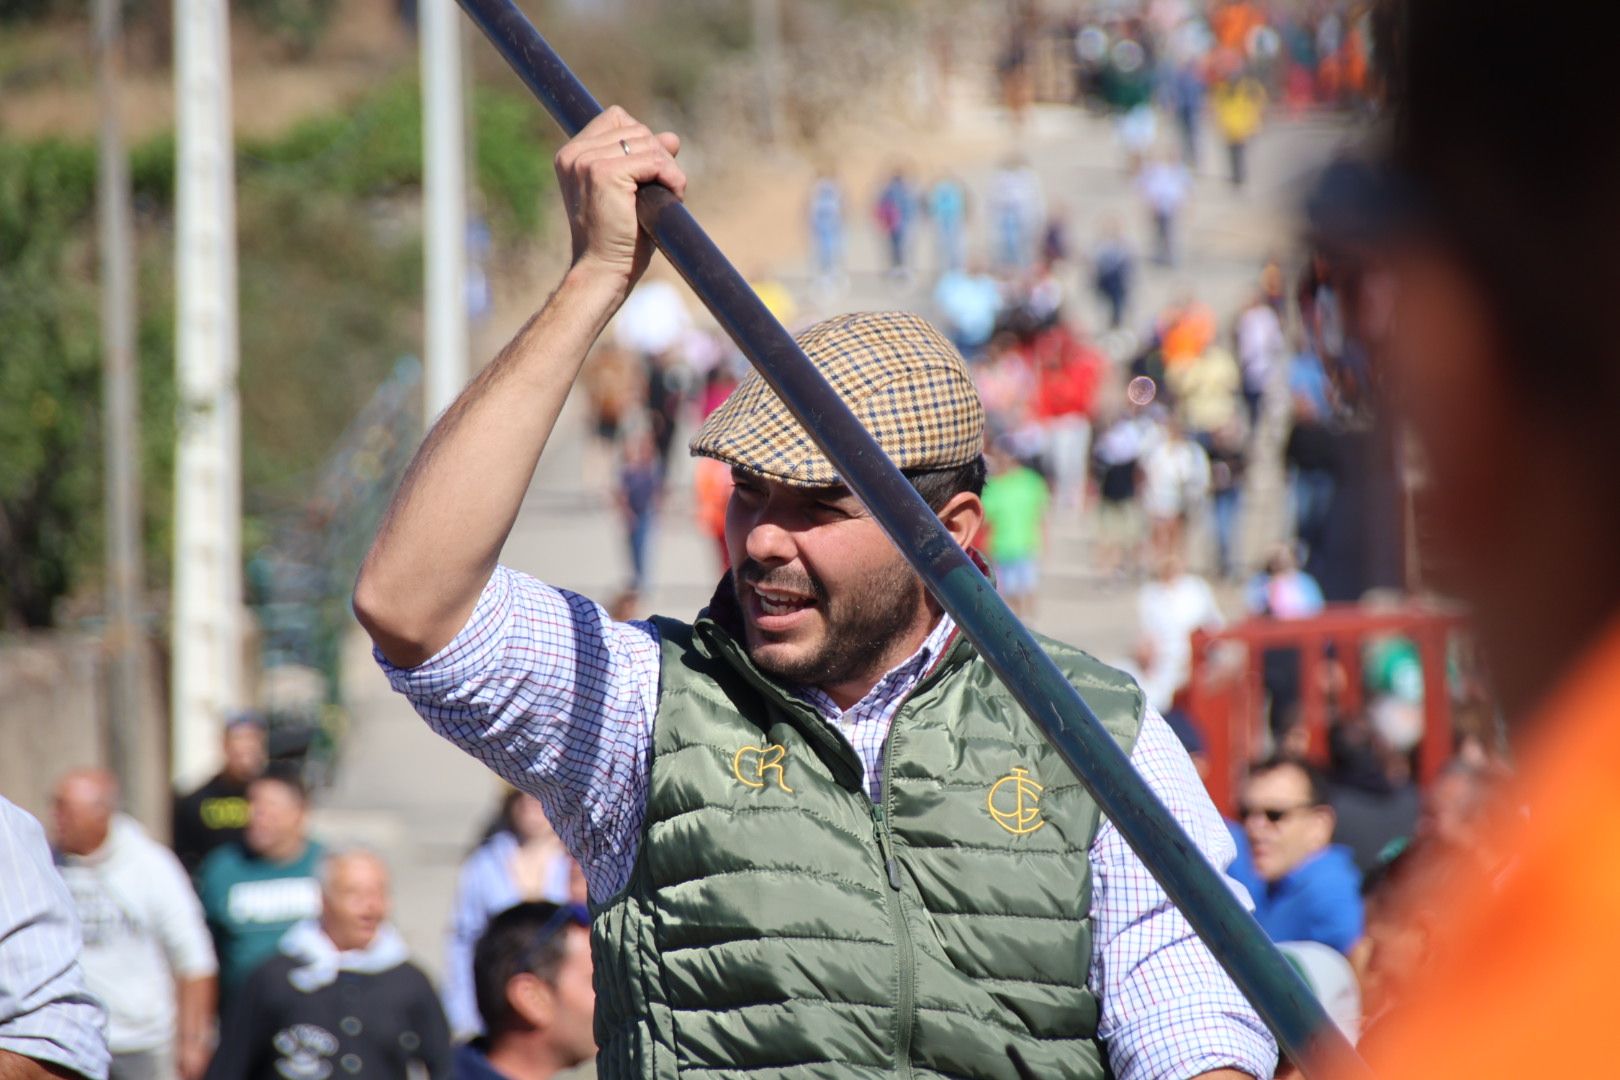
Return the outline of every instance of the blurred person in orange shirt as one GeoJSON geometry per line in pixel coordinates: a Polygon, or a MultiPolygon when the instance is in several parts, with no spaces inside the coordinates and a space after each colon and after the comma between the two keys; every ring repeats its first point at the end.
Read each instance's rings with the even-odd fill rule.
{"type": "Polygon", "coordinates": [[[1620,354],[1611,326],[1620,273],[1613,254],[1620,232],[1620,138],[1609,119],[1620,113],[1620,88],[1596,8],[1565,8],[1555,20],[1502,0],[1402,0],[1384,4],[1378,20],[1391,120],[1379,166],[1343,164],[1329,171],[1309,205],[1314,231],[1333,240],[1353,327],[1371,347],[1427,474],[1418,504],[1429,584],[1467,600],[1523,766],[1498,836],[1504,860],[1497,874],[1456,884],[1429,901],[1444,912],[1424,966],[1365,1049],[1383,1080],[1607,1075],[1614,1071],[1607,1037],[1620,954],[1620,487],[1620,354]]]}
{"type": "Polygon", "coordinates": [[[1214,312],[1208,305],[1191,296],[1184,296],[1166,313],[1161,346],[1167,367],[1193,360],[1202,355],[1216,339],[1217,327],[1214,312]]]}
{"type": "Polygon", "coordinates": [[[1241,54],[1247,49],[1250,36],[1255,30],[1265,25],[1265,17],[1257,5],[1247,0],[1228,0],[1216,5],[1209,16],[1212,31],[1216,41],[1222,50],[1241,54]]]}
{"type": "Polygon", "coordinates": [[[724,573],[730,566],[730,559],[725,539],[725,513],[732,491],[733,483],[729,467],[715,459],[697,458],[693,462],[694,512],[702,533],[709,538],[718,557],[720,572],[724,573]]]}

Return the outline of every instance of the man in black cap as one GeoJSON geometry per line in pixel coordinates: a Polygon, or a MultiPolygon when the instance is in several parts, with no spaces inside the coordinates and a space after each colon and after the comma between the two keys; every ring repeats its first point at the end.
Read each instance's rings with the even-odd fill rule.
{"type": "Polygon", "coordinates": [[[266,760],[266,730],[262,719],[252,713],[238,713],[227,721],[222,738],[223,763],[219,772],[195,790],[176,799],[173,814],[173,847],[187,871],[194,874],[205,857],[217,847],[241,838],[248,821],[247,791],[250,783],[264,771],[266,760]]]}

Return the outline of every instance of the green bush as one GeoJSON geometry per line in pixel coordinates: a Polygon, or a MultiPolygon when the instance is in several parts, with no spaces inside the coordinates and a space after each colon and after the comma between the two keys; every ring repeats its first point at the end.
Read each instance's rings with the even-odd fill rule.
{"type": "MultiPolygon", "coordinates": [[[[244,538],[264,535],[268,517],[297,505],[338,435],[403,353],[416,351],[420,335],[421,248],[416,204],[421,179],[419,94],[413,80],[383,85],[346,112],[309,119],[280,137],[243,141],[237,152],[244,538]]],[[[101,545],[100,355],[97,258],[94,230],[96,156],[93,144],[56,140],[17,142],[0,137],[0,628],[50,625],[58,599],[98,580],[101,545]]],[[[131,148],[130,169],[138,229],[138,356],[148,583],[161,590],[169,575],[175,424],[173,243],[174,137],[167,133],[131,148]]],[[[472,98],[473,159],[495,236],[510,245],[533,237],[550,180],[546,119],[532,103],[508,93],[481,89],[472,98]]]]}
{"type": "MultiPolygon", "coordinates": [[[[272,173],[295,175],[303,186],[363,200],[417,190],[422,180],[422,143],[420,93],[416,80],[402,80],[389,84],[361,102],[351,113],[310,118],[276,139],[245,142],[240,152],[242,179],[272,173]]],[[[531,234],[539,225],[539,205],[551,185],[549,122],[535,103],[504,91],[481,87],[473,93],[468,120],[477,182],[487,198],[499,233],[531,234]]]]}
{"type": "Polygon", "coordinates": [[[74,569],[94,553],[97,538],[79,516],[98,501],[95,447],[100,422],[95,409],[99,372],[95,293],[81,273],[63,272],[76,263],[82,272],[86,261],[81,237],[95,191],[94,151],[51,139],[28,148],[0,144],[0,614],[0,624],[40,625],[50,620],[54,599],[71,585],[74,569]]]}

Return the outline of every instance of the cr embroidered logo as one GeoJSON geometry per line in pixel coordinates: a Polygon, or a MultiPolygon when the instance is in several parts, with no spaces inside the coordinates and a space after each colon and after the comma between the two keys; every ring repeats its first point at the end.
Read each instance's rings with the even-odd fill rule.
{"type": "Polygon", "coordinates": [[[764,747],[748,745],[739,749],[732,759],[732,770],[735,778],[749,788],[764,789],[772,780],[780,790],[790,793],[794,790],[785,783],[785,767],[782,762],[786,755],[786,747],[780,744],[771,744],[764,747]]]}
{"type": "Polygon", "coordinates": [[[1015,767],[1010,774],[997,781],[990,789],[987,799],[987,808],[992,819],[1004,830],[1014,835],[1027,835],[1044,826],[1046,820],[1040,816],[1039,800],[1044,786],[1030,776],[1024,767],[1015,767]]]}

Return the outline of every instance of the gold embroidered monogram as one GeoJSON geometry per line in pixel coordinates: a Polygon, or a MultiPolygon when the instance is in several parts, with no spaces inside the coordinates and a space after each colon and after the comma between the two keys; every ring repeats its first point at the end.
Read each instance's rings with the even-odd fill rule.
{"type": "Polygon", "coordinates": [[[1006,831],[1014,835],[1025,835],[1035,832],[1047,822],[1040,815],[1039,803],[1043,786],[1029,775],[1024,767],[1015,767],[1010,774],[997,781],[990,789],[987,799],[987,808],[993,820],[1006,831]]]}
{"type": "Polygon", "coordinates": [[[735,778],[745,786],[756,789],[762,789],[768,786],[767,776],[772,775],[776,786],[784,792],[793,793],[793,789],[786,784],[784,760],[787,752],[785,745],[771,744],[764,747],[748,745],[739,749],[733,757],[732,770],[735,778]]]}

